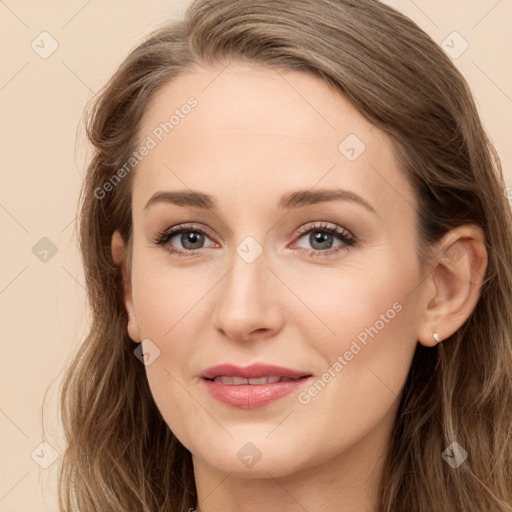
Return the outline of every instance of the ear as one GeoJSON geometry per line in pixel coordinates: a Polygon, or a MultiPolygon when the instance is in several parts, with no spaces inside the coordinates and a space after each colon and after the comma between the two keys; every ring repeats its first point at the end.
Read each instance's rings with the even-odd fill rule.
{"type": "Polygon", "coordinates": [[[488,258],[483,230],[479,226],[473,225],[463,225],[448,232],[439,243],[433,269],[427,278],[426,287],[428,291],[426,298],[427,304],[417,334],[417,341],[425,346],[433,346],[437,343],[432,334],[437,331],[440,341],[445,340],[460,328],[469,317],[474,309],[480,296],[481,288],[487,267],[488,258]]]}
{"type": "Polygon", "coordinates": [[[114,261],[121,271],[123,280],[124,302],[129,318],[127,328],[130,338],[135,342],[141,342],[141,336],[134,307],[131,284],[131,278],[126,267],[126,254],[127,248],[118,230],[113,233],[111,244],[111,252],[114,261]]]}

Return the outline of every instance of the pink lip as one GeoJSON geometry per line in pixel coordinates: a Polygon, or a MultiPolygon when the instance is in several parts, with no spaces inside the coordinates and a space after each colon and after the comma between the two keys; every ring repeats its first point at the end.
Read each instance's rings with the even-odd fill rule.
{"type": "Polygon", "coordinates": [[[231,406],[243,409],[255,409],[263,407],[279,399],[296,391],[308,381],[311,374],[282,367],[257,363],[246,367],[240,367],[229,364],[218,365],[205,370],[200,376],[210,394],[219,401],[231,406]],[[275,376],[299,379],[294,381],[259,384],[254,385],[250,384],[232,385],[213,381],[214,378],[219,376],[253,378],[275,376]]]}

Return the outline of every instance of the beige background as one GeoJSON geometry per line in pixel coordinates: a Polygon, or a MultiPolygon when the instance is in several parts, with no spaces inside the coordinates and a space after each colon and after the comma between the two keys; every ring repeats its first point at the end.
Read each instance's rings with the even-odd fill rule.
{"type": "MultiPolygon", "coordinates": [[[[0,2],[3,61],[0,72],[1,154],[0,222],[2,229],[2,261],[0,267],[0,300],[2,344],[0,400],[1,463],[0,482],[0,512],[56,510],[56,480],[58,460],[43,470],[36,462],[51,462],[51,449],[42,446],[41,405],[44,393],[48,389],[45,425],[46,438],[59,454],[62,450],[56,403],[57,392],[63,370],[86,330],[88,321],[83,276],[77,251],[73,221],[87,153],[83,143],[83,132],[79,132],[79,150],[75,152],[75,136],[85,104],[102,85],[132,47],[152,28],[171,18],[179,18],[188,2],[183,0],[154,0],[147,2],[77,1],[31,2],[8,0],[0,2]],[[44,60],[39,54],[52,48],[50,36],[39,36],[45,30],[58,44],[57,50],[44,60]],[[39,242],[45,236],[58,249],[54,255],[41,253],[48,241],[39,242]]],[[[512,122],[512,73],[506,57],[512,53],[512,2],[508,0],[396,0],[387,2],[411,17],[440,44],[455,30],[469,43],[469,48],[454,61],[470,83],[484,123],[501,157],[507,185],[512,186],[512,152],[510,141],[512,122]]],[[[451,36],[453,51],[461,50],[463,41],[451,36]]]]}

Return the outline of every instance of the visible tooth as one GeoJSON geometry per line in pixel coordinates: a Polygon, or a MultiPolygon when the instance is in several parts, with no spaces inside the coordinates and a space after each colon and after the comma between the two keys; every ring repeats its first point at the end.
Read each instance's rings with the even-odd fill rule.
{"type": "Polygon", "coordinates": [[[216,382],[219,382],[223,384],[232,385],[242,385],[246,384],[255,385],[261,385],[269,383],[284,382],[289,382],[299,380],[295,378],[282,377],[276,376],[272,376],[256,378],[249,378],[249,379],[237,376],[219,376],[212,379],[216,382]]]}
{"type": "Polygon", "coordinates": [[[254,385],[266,384],[268,382],[267,377],[262,377],[258,378],[249,378],[248,380],[249,384],[254,385]]]}
{"type": "Polygon", "coordinates": [[[215,383],[216,382],[220,382],[224,384],[233,385],[237,385],[246,384],[248,383],[248,379],[240,377],[234,376],[235,377],[225,376],[219,376],[214,378],[215,383]]]}
{"type": "Polygon", "coordinates": [[[219,377],[215,377],[214,380],[216,382],[220,382],[224,384],[233,384],[233,379],[232,377],[222,376],[217,376],[219,377]]]}
{"type": "Polygon", "coordinates": [[[221,376],[223,377],[215,377],[213,380],[216,382],[220,382],[223,384],[233,384],[233,377],[227,377],[221,376]]]}

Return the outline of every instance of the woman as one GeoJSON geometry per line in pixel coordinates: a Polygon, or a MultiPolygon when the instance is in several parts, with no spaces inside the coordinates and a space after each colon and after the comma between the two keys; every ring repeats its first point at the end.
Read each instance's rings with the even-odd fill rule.
{"type": "Polygon", "coordinates": [[[466,82],[440,48],[408,18],[374,0],[261,0],[198,0],[191,5],[183,22],[175,22],[151,34],[121,65],[90,110],[88,135],[96,151],[86,174],[81,205],[80,242],[94,322],[62,385],[62,411],[68,446],[63,459],[60,485],[62,510],[227,511],[234,510],[454,511],[511,511],[512,321],[512,220],[498,158],[483,129],[466,82]]]}

